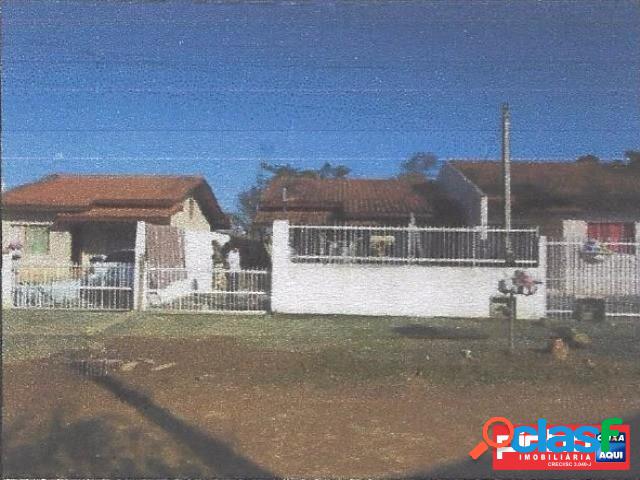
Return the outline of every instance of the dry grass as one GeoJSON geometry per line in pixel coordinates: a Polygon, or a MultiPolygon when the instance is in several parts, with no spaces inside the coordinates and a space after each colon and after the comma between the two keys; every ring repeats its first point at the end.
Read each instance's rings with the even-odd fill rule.
{"type": "Polygon", "coordinates": [[[253,316],[104,314],[15,311],[4,315],[4,417],[3,458],[8,476],[242,476],[248,474],[294,476],[406,476],[463,458],[477,439],[482,424],[488,417],[501,414],[521,423],[543,415],[551,421],[598,421],[602,416],[619,415],[625,418],[640,411],[639,331],[637,322],[578,325],[593,339],[589,349],[572,349],[566,362],[556,362],[543,349],[556,324],[519,323],[516,355],[506,354],[506,324],[490,320],[387,318],[329,316],[253,316]],[[81,378],[68,369],[68,359],[92,356],[138,362],[135,368],[102,378],[81,378]]]}

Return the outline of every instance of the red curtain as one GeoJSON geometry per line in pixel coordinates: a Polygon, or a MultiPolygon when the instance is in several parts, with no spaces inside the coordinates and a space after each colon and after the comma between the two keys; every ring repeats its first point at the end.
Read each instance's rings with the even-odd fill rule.
{"type": "MultiPolygon", "coordinates": [[[[635,242],[635,229],[633,223],[609,222],[590,222],[587,226],[587,235],[589,239],[593,239],[602,242],[609,242],[613,243],[622,242],[635,242]]],[[[627,250],[629,247],[617,245],[610,245],[609,248],[614,251],[622,252],[627,250]]]]}

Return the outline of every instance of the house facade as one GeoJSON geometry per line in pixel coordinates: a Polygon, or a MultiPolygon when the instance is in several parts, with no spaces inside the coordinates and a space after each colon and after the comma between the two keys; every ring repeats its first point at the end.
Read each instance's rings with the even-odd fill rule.
{"type": "Polygon", "coordinates": [[[385,179],[332,179],[301,177],[278,177],[271,181],[261,196],[257,213],[253,222],[253,234],[259,237],[269,235],[274,220],[286,220],[292,225],[352,225],[375,226],[406,226],[412,223],[416,225],[455,225],[461,223],[463,218],[456,203],[441,192],[439,185],[435,182],[422,179],[401,178],[385,179]]]}
{"type": "MultiPolygon", "coordinates": [[[[542,234],[556,238],[589,239],[613,242],[636,242],[640,231],[640,169],[625,164],[590,161],[564,162],[516,162],[511,163],[512,215],[514,226],[539,226],[542,234]]],[[[498,161],[453,160],[446,163],[441,170],[438,181],[444,191],[461,206],[467,225],[502,225],[504,216],[502,163],[498,161]]]]}
{"type": "Polygon", "coordinates": [[[33,183],[20,186],[2,193],[2,221],[3,251],[20,250],[21,264],[88,264],[92,257],[135,248],[136,226],[138,221],[159,225],[169,225],[192,231],[209,231],[228,228],[229,223],[207,182],[201,177],[194,176],[64,175],[51,175],[33,183]]]}

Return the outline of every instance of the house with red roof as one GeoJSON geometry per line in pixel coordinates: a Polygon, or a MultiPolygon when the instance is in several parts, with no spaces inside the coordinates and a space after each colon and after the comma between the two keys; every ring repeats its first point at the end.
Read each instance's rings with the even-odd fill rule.
{"type": "MultiPolygon", "coordinates": [[[[619,162],[603,162],[593,159],[573,162],[515,161],[511,164],[512,217],[514,226],[539,226],[542,234],[549,236],[617,242],[636,242],[640,231],[640,168],[619,162]]],[[[465,221],[469,225],[502,225],[504,213],[504,194],[502,165],[499,161],[453,160],[446,163],[440,171],[438,182],[444,191],[458,202],[463,212],[465,221]]]]}
{"type": "Polygon", "coordinates": [[[91,257],[134,248],[138,221],[159,225],[171,225],[185,230],[210,231],[229,228],[229,220],[221,209],[212,190],[203,177],[197,176],[125,175],[77,175],[55,174],[29,184],[22,185],[2,193],[2,225],[3,251],[19,245],[24,261],[40,263],[88,263],[91,257]]]}
{"type": "Polygon", "coordinates": [[[253,220],[253,226],[255,233],[268,235],[274,220],[287,220],[294,225],[357,225],[380,226],[407,226],[412,222],[416,225],[458,225],[464,220],[456,202],[444,195],[436,182],[422,179],[408,178],[377,179],[294,177],[281,176],[273,179],[261,195],[257,212],[253,220]]]}

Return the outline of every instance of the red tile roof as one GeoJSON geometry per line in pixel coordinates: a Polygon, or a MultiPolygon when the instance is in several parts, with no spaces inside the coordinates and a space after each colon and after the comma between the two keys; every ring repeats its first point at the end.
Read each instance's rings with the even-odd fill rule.
{"type": "Polygon", "coordinates": [[[349,221],[396,222],[407,223],[412,212],[417,219],[425,221],[433,215],[433,186],[431,182],[399,179],[328,179],[297,177],[279,177],[272,181],[262,194],[258,213],[255,219],[256,223],[270,223],[274,218],[282,219],[286,218],[295,223],[318,223],[322,224],[349,221]],[[286,188],[286,201],[282,196],[286,188]]]}
{"type": "Polygon", "coordinates": [[[107,175],[66,175],[56,174],[45,177],[36,182],[20,186],[3,193],[2,198],[3,207],[7,208],[39,211],[43,210],[60,212],[60,217],[67,220],[85,218],[89,220],[130,219],[148,220],[162,218],[167,218],[181,207],[181,203],[189,196],[196,198],[209,222],[216,228],[228,227],[228,220],[220,208],[207,182],[201,176],[107,175]],[[70,212],[77,212],[74,217],[70,216],[70,212]]]}
{"type": "MultiPolygon", "coordinates": [[[[621,165],[602,163],[593,164],[589,163],[563,162],[525,162],[517,161],[511,163],[512,184],[517,185],[532,184],[543,185],[555,190],[561,190],[571,193],[580,193],[596,184],[611,190],[622,190],[628,192],[640,193],[640,170],[621,165]]],[[[502,164],[498,161],[471,161],[455,160],[450,162],[468,178],[487,194],[502,193],[502,164]]]]}
{"type": "Polygon", "coordinates": [[[132,208],[122,207],[114,208],[96,207],[83,211],[71,213],[61,213],[57,215],[56,220],[59,223],[71,223],[89,221],[132,221],[145,220],[154,223],[164,223],[169,221],[172,215],[176,213],[179,209],[177,207],[169,208],[132,208]]]}
{"type": "Polygon", "coordinates": [[[331,212],[315,211],[261,211],[263,210],[257,212],[253,222],[260,224],[270,224],[276,220],[289,220],[289,223],[301,225],[323,225],[331,223],[332,217],[331,212]]]}
{"type": "MultiPolygon", "coordinates": [[[[548,211],[564,209],[584,211],[591,210],[640,210],[640,170],[621,164],[603,163],[549,162],[540,161],[536,162],[514,161],[511,166],[512,192],[514,203],[522,209],[542,208],[548,211]]],[[[498,161],[477,161],[455,160],[450,162],[454,166],[476,185],[492,200],[503,198],[502,164],[498,161]]]]}

